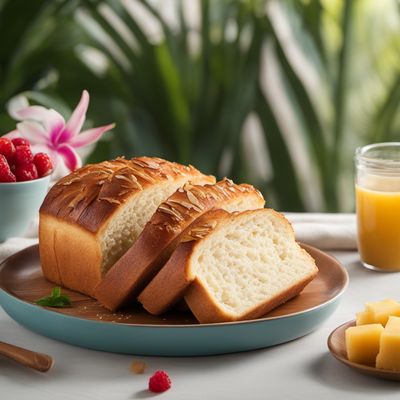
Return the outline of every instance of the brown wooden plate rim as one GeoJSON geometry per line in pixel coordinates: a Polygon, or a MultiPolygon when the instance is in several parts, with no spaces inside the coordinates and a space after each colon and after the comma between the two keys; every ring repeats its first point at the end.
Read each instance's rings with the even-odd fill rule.
{"type": "Polygon", "coordinates": [[[396,371],[378,368],[367,365],[356,363],[348,360],[348,358],[342,356],[337,353],[334,349],[332,343],[332,338],[337,335],[339,330],[343,330],[349,327],[356,326],[356,320],[352,320],[342,324],[333,330],[330,334],[327,340],[327,344],[330,352],[336,359],[348,366],[358,371],[363,371],[366,373],[376,376],[388,375],[388,377],[392,376],[393,377],[400,378],[400,371],[396,371]]]}
{"type": "MultiPolygon", "coordinates": [[[[160,328],[200,328],[249,324],[253,324],[277,320],[285,319],[305,314],[324,307],[335,301],[344,294],[349,284],[349,277],[347,271],[335,257],[312,246],[299,242],[300,246],[308,252],[307,248],[328,258],[331,259],[342,274],[344,280],[344,284],[338,293],[330,299],[322,303],[304,310],[280,316],[267,317],[263,317],[256,319],[241,321],[235,321],[214,323],[196,324],[182,324],[170,325],[166,324],[161,325],[157,324],[136,324],[120,322],[117,323],[109,321],[97,320],[88,319],[61,313],[49,307],[43,307],[21,299],[15,296],[6,289],[5,289],[0,280],[0,289],[2,290],[19,302],[36,308],[37,307],[67,318],[80,319],[84,321],[89,321],[95,323],[117,325],[135,327],[151,328],[155,327],[160,328]]],[[[38,247],[38,243],[17,252],[4,260],[0,264],[0,270],[14,258],[16,258],[23,252],[32,250],[34,247],[38,247]]]]}

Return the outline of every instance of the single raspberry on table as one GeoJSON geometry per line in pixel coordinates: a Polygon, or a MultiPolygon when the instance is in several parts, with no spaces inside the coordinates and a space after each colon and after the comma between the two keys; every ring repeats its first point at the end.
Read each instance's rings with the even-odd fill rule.
{"type": "Polygon", "coordinates": [[[32,163],[33,159],[33,155],[31,150],[29,146],[22,145],[16,147],[15,156],[15,162],[17,166],[19,166],[32,163]]]}
{"type": "Polygon", "coordinates": [[[149,382],[149,386],[148,384],[149,391],[156,393],[160,393],[165,391],[168,390],[171,386],[171,381],[168,375],[165,371],[160,370],[158,371],[157,371],[150,377],[149,382]]]}
{"type": "Polygon", "coordinates": [[[5,137],[1,137],[0,140],[0,154],[4,155],[7,160],[9,163],[13,162],[16,150],[14,145],[10,139],[5,137]]]}
{"type": "Polygon", "coordinates": [[[18,182],[24,181],[28,181],[33,180],[38,178],[38,172],[36,166],[32,163],[27,163],[29,164],[25,164],[17,166],[15,170],[15,176],[18,182]]]}
{"type": "Polygon", "coordinates": [[[0,155],[0,182],[6,183],[7,182],[13,182],[17,181],[15,175],[11,172],[10,167],[5,156],[1,154],[0,155]]]}
{"type": "Polygon", "coordinates": [[[13,143],[15,147],[22,146],[30,146],[30,143],[28,139],[22,138],[14,138],[13,140],[12,138],[12,143],[13,143]]]}
{"type": "Polygon", "coordinates": [[[47,175],[52,172],[53,166],[50,157],[45,153],[37,153],[34,157],[33,161],[37,169],[38,175],[40,177],[47,175]]]}

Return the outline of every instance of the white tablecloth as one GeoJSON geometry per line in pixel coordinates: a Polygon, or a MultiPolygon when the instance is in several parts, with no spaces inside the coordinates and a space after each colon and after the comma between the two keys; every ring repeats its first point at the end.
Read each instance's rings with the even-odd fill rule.
{"type": "Polygon", "coordinates": [[[46,374],[39,374],[0,357],[0,400],[76,400],[80,399],[95,400],[124,400],[156,397],[146,390],[150,372],[160,369],[167,370],[172,380],[172,389],[157,397],[177,400],[248,399],[283,399],[287,400],[308,398],[321,400],[356,399],[398,399],[400,387],[398,383],[379,380],[360,375],[339,363],[328,353],[326,342],[329,333],[337,326],[353,318],[356,311],[360,310],[366,301],[399,296],[400,274],[377,273],[364,269],[360,264],[357,251],[331,251],[346,268],[350,277],[350,284],[337,311],[314,333],[292,342],[266,349],[237,354],[207,357],[187,358],[162,358],[112,354],[84,349],[57,342],[29,331],[17,324],[0,309],[0,340],[50,354],[55,358],[55,366],[46,374]],[[143,375],[132,375],[129,371],[130,364],[134,359],[145,361],[149,370],[143,375]]]}

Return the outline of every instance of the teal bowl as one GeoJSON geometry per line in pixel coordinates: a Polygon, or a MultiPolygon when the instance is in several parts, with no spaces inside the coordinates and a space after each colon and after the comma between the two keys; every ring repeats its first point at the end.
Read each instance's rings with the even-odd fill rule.
{"type": "Polygon", "coordinates": [[[40,206],[43,201],[48,189],[50,180],[50,175],[42,178],[30,181],[7,183],[0,183],[0,243],[11,237],[19,236],[24,234],[33,218],[37,216],[40,206]]]}

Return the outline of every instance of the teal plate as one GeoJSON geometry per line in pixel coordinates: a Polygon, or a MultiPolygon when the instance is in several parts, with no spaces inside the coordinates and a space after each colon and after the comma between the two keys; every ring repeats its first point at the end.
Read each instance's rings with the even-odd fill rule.
{"type": "Polygon", "coordinates": [[[200,356],[245,351],[268,347],[293,340],[312,332],[334,312],[348,284],[348,276],[346,270],[332,257],[310,246],[302,245],[316,261],[319,271],[317,277],[305,288],[301,294],[259,319],[238,322],[205,324],[199,325],[190,312],[181,307],[160,317],[152,316],[138,305],[116,313],[112,313],[104,308],[94,299],[66,289],[62,291],[69,295],[72,301],[72,307],[60,309],[42,307],[34,304],[35,300],[49,293],[54,285],[44,278],[41,271],[37,245],[30,247],[5,260],[0,266],[0,304],[11,317],[26,328],[53,339],[87,348],[110,352],[143,355],[166,356],[200,356]]]}

